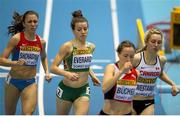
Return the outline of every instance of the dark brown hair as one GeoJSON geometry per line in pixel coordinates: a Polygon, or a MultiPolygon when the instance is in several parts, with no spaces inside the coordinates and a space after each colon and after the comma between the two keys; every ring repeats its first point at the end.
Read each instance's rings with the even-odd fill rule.
{"type": "Polygon", "coordinates": [[[131,47],[135,49],[134,50],[136,49],[134,44],[131,42],[127,40],[123,41],[122,40],[121,45],[120,43],[116,51],[119,53],[122,53],[120,52],[124,49],[123,48],[127,47],[131,47]]]}
{"type": "MultiPolygon", "coordinates": [[[[78,11],[74,11],[72,14],[73,17],[71,23],[71,27],[73,31],[75,28],[75,24],[79,22],[87,22],[87,25],[88,23],[88,22],[86,18],[82,16],[84,15],[82,14],[81,10],[76,10],[78,11]]],[[[89,26],[90,25],[88,25],[88,26],[89,26]]]]}
{"type": "Polygon", "coordinates": [[[13,15],[13,21],[12,21],[10,26],[8,26],[8,34],[14,35],[15,34],[19,32],[22,32],[24,29],[23,23],[25,20],[26,16],[30,14],[35,14],[39,19],[39,16],[37,12],[33,11],[27,11],[22,15],[21,15],[17,12],[15,11],[13,15]]]}

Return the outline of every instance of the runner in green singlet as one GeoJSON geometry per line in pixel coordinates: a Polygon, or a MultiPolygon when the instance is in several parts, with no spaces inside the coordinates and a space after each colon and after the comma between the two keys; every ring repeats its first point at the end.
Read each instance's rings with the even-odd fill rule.
{"type": "Polygon", "coordinates": [[[65,43],[61,46],[59,51],[54,60],[51,67],[51,72],[55,74],[64,76],[64,78],[59,84],[56,93],[57,98],[56,99],[56,104],[57,112],[55,112],[59,115],[67,115],[69,112],[72,106],[73,106],[73,111],[76,116],[76,114],[83,115],[88,115],[90,90],[88,82],[88,75],[90,75],[94,84],[96,85],[100,85],[100,83],[99,79],[98,79],[90,68],[92,57],[95,47],[95,45],[91,43],[86,41],[86,39],[88,32],[88,23],[87,18],[83,17],[82,12],[79,10],[73,12],[73,16],[72,20],[71,25],[72,30],[75,36],[75,38],[65,43]],[[63,62],[64,66],[64,70],[57,67],[63,62]]]}

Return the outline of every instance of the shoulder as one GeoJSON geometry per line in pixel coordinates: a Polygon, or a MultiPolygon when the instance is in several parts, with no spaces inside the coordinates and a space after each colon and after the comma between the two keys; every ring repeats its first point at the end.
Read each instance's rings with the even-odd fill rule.
{"type": "Polygon", "coordinates": [[[12,38],[16,38],[20,39],[20,33],[18,33],[14,35],[13,34],[12,38]]]}
{"type": "Polygon", "coordinates": [[[17,45],[20,40],[20,33],[16,33],[18,34],[13,35],[10,40],[10,42],[17,45]]]}
{"type": "Polygon", "coordinates": [[[63,44],[62,45],[63,48],[70,49],[73,45],[72,41],[68,41],[63,44]]]}
{"type": "Polygon", "coordinates": [[[106,65],[104,73],[105,76],[106,74],[105,78],[108,74],[109,77],[109,74],[114,74],[115,72],[115,68],[114,64],[109,64],[107,65],[106,65]]]}
{"type": "Polygon", "coordinates": [[[42,45],[46,44],[46,42],[41,36],[37,35],[39,38],[42,45]]]}
{"type": "Polygon", "coordinates": [[[60,46],[59,50],[60,48],[60,51],[69,52],[71,52],[73,45],[72,41],[68,41],[64,43],[60,46]]]}
{"type": "Polygon", "coordinates": [[[160,57],[159,55],[159,58],[161,66],[164,66],[167,60],[167,58],[166,57],[161,55],[160,57]]]}
{"type": "Polygon", "coordinates": [[[94,44],[90,42],[85,43],[93,49],[95,49],[95,44],[94,44]]]}
{"type": "Polygon", "coordinates": [[[134,55],[133,64],[134,68],[135,66],[136,68],[139,63],[141,59],[141,53],[139,53],[141,52],[137,53],[134,55]]]}
{"type": "Polygon", "coordinates": [[[162,62],[166,62],[167,60],[168,59],[164,56],[159,56],[160,61],[162,62]]]}
{"type": "Polygon", "coordinates": [[[141,59],[141,52],[139,52],[135,54],[134,57],[136,59],[141,59]]]}
{"type": "Polygon", "coordinates": [[[37,35],[39,39],[38,42],[39,40],[42,47],[43,48],[45,49],[46,45],[46,41],[38,35],[37,35]]]}
{"type": "Polygon", "coordinates": [[[42,39],[40,41],[43,46],[46,44],[46,41],[42,39]]]}
{"type": "Polygon", "coordinates": [[[112,64],[108,64],[106,67],[106,70],[111,71],[115,69],[113,62],[112,64]]]}

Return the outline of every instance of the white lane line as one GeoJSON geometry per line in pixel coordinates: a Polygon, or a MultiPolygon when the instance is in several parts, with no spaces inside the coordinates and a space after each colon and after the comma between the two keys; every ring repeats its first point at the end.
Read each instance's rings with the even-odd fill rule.
{"type": "MultiPolygon", "coordinates": [[[[119,30],[118,25],[119,27],[118,23],[118,19],[117,10],[116,0],[111,0],[110,3],[111,3],[111,7],[112,21],[113,36],[114,40],[114,50],[116,51],[117,48],[119,44],[119,30]]],[[[118,59],[118,57],[116,52],[115,51],[115,56],[116,62],[118,59]]]]}
{"type": "MultiPolygon", "coordinates": [[[[45,38],[46,44],[46,54],[47,52],[48,45],[49,31],[50,33],[51,18],[53,4],[53,0],[47,0],[46,7],[45,22],[43,37],[44,40],[45,38]]],[[[43,93],[44,85],[44,71],[41,63],[40,63],[39,78],[38,93],[39,93],[38,96],[38,101],[39,115],[44,115],[44,104],[43,99],[44,91],[43,93]]]]}
{"type": "Polygon", "coordinates": [[[0,78],[6,78],[8,74],[9,73],[0,73],[0,78]]]}
{"type": "Polygon", "coordinates": [[[12,68],[10,67],[0,66],[0,69],[6,70],[10,70],[12,68]]]}

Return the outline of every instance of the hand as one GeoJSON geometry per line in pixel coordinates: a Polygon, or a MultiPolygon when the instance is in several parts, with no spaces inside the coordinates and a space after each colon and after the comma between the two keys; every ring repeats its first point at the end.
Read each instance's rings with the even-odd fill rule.
{"type": "Polygon", "coordinates": [[[97,78],[93,77],[91,78],[93,82],[94,87],[95,86],[100,86],[101,84],[100,80],[97,78]]]}
{"type": "Polygon", "coordinates": [[[131,69],[133,68],[131,67],[133,67],[131,62],[125,62],[123,68],[123,72],[126,73],[131,69]]]}
{"type": "Polygon", "coordinates": [[[68,72],[68,76],[67,76],[69,80],[73,81],[77,81],[79,78],[79,74],[77,73],[72,72],[68,72]]]}
{"type": "Polygon", "coordinates": [[[45,76],[46,81],[48,81],[48,83],[52,80],[52,76],[48,73],[46,73],[45,76]]]}
{"type": "Polygon", "coordinates": [[[23,59],[18,59],[20,60],[16,61],[15,65],[21,66],[25,64],[25,60],[23,59]]]}
{"type": "Polygon", "coordinates": [[[176,96],[179,92],[179,90],[176,85],[173,85],[172,87],[172,91],[171,92],[172,96],[176,96]]]}

